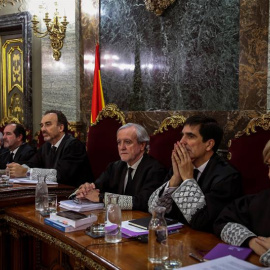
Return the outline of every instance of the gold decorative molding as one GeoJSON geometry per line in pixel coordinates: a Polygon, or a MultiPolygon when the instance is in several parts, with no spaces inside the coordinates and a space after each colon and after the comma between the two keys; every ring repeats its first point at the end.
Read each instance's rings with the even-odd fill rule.
{"type": "MultiPolygon", "coordinates": [[[[270,113],[266,114],[262,114],[261,116],[251,119],[247,125],[243,130],[236,133],[235,138],[238,138],[244,135],[250,136],[252,133],[256,133],[256,127],[259,127],[263,129],[264,130],[270,130],[270,113]]],[[[232,156],[231,152],[228,152],[227,157],[228,160],[231,160],[232,156]]],[[[230,148],[232,143],[232,140],[229,140],[228,143],[228,148],[230,148]]]]}
{"type": "Polygon", "coordinates": [[[186,118],[184,116],[180,115],[173,115],[164,119],[157,130],[152,133],[155,135],[159,133],[163,133],[163,132],[168,130],[168,126],[173,126],[171,127],[176,128],[180,126],[181,125],[183,125],[186,120],[186,118]]]}
{"type": "Polygon", "coordinates": [[[237,132],[237,135],[236,133],[235,138],[238,138],[245,134],[248,135],[249,135],[252,133],[256,133],[256,127],[260,127],[265,130],[270,130],[270,113],[266,114],[264,114],[258,117],[254,118],[251,120],[250,121],[244,130],[237,132]]]}
{"type": "Polygon", "coordinates": [[[96,122],[92,125],[95,125],[101,120],[104,118],[110,117],[111,118],[115,118],[123,125],[124,125],[126,124],[125,120],[125,116],[123,112],[121,111],[120,110],[116,104],[110,103],[109,103],[100,111],[96,119],[96,122]]]}
{"type": "Polygon", "coordinates": [[[165,10],[176,1],[174,0],[144,0],[147,11],[148,10],[155,13],[158,16],[162,15],[165,10]]]}
{"type": "Polygon", "coordinates": [[[5,7],[6,7],[7,4],[10,4],[14,6],[16,3],[22,3],[25,1],[23,0],[0,0],[0,10],[5,7]]]}
{"type": "Polygon", "coordinates": [[[14,228],[34,237],[51,245],[61,249],[64,253],[70,256],[72,256],[76,258],[85,263],[88,268],[89,266],[92,270],[93,269],[105,270],[106,268],[99,264],[89,257],[83,254],[86,251],[81,252],[71,246],[67,244],[47,233],[37,228],[27,224],[10,216],[6,215],[1,216],[7,223],[11,228],[14,228]]]}
{"type": "Polygon", "coordinates": [[[19,119],[11,115],[6,117],[5,117],[1,120],[0,125],[0,127],[4,127],[5,126],[9,123],[17,123],[21,124],[20,123],[19,119]]]}

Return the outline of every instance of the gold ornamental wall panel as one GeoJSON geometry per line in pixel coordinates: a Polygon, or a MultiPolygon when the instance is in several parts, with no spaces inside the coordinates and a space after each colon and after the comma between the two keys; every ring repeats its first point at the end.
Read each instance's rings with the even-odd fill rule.
{"type": "Polygon", "coordinates": [[[23,94],[24,92],[23,85],[23,50],[22,48],[23,44],[22,39],[18,38],[14,39],[8,39],[3,43],[2,48],[2,103],[2,115],[5,117],[11,116],[15,116],[22,124],[24,121],[23,94]]]}

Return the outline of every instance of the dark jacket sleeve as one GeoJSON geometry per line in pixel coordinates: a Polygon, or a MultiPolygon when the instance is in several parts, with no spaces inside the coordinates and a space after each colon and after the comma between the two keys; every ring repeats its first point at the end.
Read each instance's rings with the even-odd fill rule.
{"type": "Polygon", "coordinates": [[[58,183],[61,183],[73,186],[78,186],[86,182],[92,182],[93,180],[90,163],[89,162],[85,147],[83,143],[76,139],[72,140],[64,149],[62,154],[59,158],[56,165],[57,175],[57,179],[58,183]]]}
{"type": "Polygon", "coordinates": [[[148,201],[151,195],[156,189],[162,185],[165,177],[166,177],[167,171],[164,167],[155,160],[148,162],[148,164],[141,170],[137,169],[136,174],[138,173],[140,180],[140,182],[136,187],[135,193],[133,197],[133,210],[139,210],[143,211],[148,212],[148,201]]]}

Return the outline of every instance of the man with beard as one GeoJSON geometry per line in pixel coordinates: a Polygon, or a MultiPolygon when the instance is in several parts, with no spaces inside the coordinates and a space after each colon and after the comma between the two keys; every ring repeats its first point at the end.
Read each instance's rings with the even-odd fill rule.
{"type": "Polygon", "coordinates": [[[4,130],[3,143],[5,148],[5,152],[2,152],[0,158],[0,169],[5,169],[7,164],[9,163],[16,162],[20,164],[22,164],[26,162],[35,154],[35,150],[28,144],[26,142],[26,131],[23,125],[15,123],[9,123],[11,124],[7,124],[4,130]]]}
{"type": "Polygon", "coordinates": [[[67,133],[68,131],[68,123],[65,115],[61,111],[51,110],[46,112],[41,121],[41,131],[45,142],[42,146],[32,158],[22,166],[16,163],[8,164],[7,166],[10,170],[10,177],[23,177],[30,176],[32,179],[36,179],[38,174],[46,175],[48,180],[57,181],[59,183],[75,186],[79,185],[87,180],[92,179],[92,175],[89,162],[84,144],[67,133]]]}
{"type": "Polygon", "coordinates": [[[221,210],[229,203],[242,194],[241,182],[239,173],[216,153],[223,136],[223,131],[218,125],[215,119],[200,115],[189,117],[184,124],[182,132],[182,136],[181,140],[175,143],[171,158],[172,160],[172,168],[165,180],[165,183],[152,194],[148,203],[150,213],[157,206],[162,206],[166,207],[166,212],[170,217],[179,219],[181,222],[188,223],[192,228],[207,231],[212,231],[214,221],[221,210]]]}

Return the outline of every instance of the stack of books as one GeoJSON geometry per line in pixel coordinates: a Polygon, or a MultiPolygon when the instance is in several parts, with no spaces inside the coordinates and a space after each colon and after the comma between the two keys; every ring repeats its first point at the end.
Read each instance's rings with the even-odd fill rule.
{"type": "Polygon", "coordinates": [[[68,211],[62,211],[54,213],[51,213],[49,218],[45,218],[44,220],[45,224],[49,225],[61,231],[66,232],[71,232],[85,229],[91,225],[96,221],[97,221],[97,216],[93,214],[87,215],[70,210],[66,210],[68,211]]]}
{"type": "Polygon", "coordinates": [[[75,202],[72,200],[62,200],[64,201],[60,201],[59,206],[62,208],[75,211],[78,212],[82,212],[94,210],[99,209],[103,209],[104,207],[104,203],[97,203],[91,202],[87,200],[83,200],[76,202],[75,202]]]}

